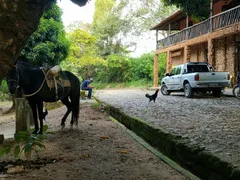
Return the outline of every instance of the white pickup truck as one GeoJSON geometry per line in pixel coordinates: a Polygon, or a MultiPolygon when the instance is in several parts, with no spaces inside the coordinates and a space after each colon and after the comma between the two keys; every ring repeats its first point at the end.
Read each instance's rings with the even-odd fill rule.
{"type": "Polygon", "coordinates": [[[230,76],[228,72],[215,72],[213,67],[209,64],[205,62],[190,62],[188,63],[176,66],[172,68],[171,73],[166,73],[164,78],[161,81],[161,93],[164,95],[170,95],[171,92],[178,91],[183,91],[185,95],[185,97],[189,98],[193,97],[195,92],[201,92],[206,93],[207,91],[211,91],[214,97],[221,97],[221,91],[226,87],[230,85],[230,76]]]}

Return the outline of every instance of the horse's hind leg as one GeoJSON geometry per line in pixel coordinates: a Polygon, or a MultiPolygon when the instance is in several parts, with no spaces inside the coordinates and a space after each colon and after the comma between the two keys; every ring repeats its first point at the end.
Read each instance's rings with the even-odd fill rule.
{"type": "Polygon", "coordinates": [[[32,133],[34,134],[38,134],[37,133],[39,129],[38,121],[37,114],[36,103],[29,101],[28,101],[30,106],[32,110],[33,117],[34,121],[35,129],[32,133]]]}
{"type": "Polygon", "coordinates": [[[63,104],[67,107],[67,111],[62,119],[61,124],[62,128],[66,127],[65,126],[65,122],[69,114],[72,110],[71,108],[71,104],[69,100],[68,101],[68,97],[65,98],[61,100],[63,104]]]}
{"type": "Polygon", "coordinates": [[[40,129],[39,134],[42,134],[43,132],[43,117],[44,119],[43,112],[43,101],[39,101],[37,104],[38,111],[38,115],[40,123],[40,129]]]}

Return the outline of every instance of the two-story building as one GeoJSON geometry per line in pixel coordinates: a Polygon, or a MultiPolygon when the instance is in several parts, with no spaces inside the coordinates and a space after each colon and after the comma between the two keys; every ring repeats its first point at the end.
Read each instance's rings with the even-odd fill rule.
{"type": "Polygon", "coordinates": [[[240,0],[212,0],[212,15],[207,20],[200,22],[195,22],[182,11],[178,11],[173,14],[158,24],[151,28],[151,30],[156,30],[156,37],[157,45],[154,60],[154,87],[158,86],[158,55],[162,53],[167,53],[167,72],[170,72],[171,68],[176,65],[188,62],[207,62],[214,66],[216,71],[226,71],[230,72],[231,78],[231,85],[233,85],[236,81],[237,72],[240,71],[240,0]],[[163,39],[158,39],[159,31],[167,31],[168,36],[163,39]]]}

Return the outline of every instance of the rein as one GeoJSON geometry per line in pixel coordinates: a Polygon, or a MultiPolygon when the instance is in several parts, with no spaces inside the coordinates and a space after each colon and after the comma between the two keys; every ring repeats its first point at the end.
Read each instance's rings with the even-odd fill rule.
{"type": "Polygon", "coordinates": [[[46,81],[45,77],[39,89],[35,92],[31,94],[23,94],[24,97],[30,97],[36,94],[41,90],[43,86],[45,81],[46,81]]]}

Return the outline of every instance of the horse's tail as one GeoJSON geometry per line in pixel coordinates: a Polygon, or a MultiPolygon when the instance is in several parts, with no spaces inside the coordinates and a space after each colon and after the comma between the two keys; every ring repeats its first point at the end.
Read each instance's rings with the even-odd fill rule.
{"type": "Polygon", "coordinates": [[[78,125],[79,111],[80,111],[79,106],[80,108],[80,87],[77,91],[76,98],[74,101],[73,108],[73,113],[72,111],[75,121],[76,125],[78,125]]]}

